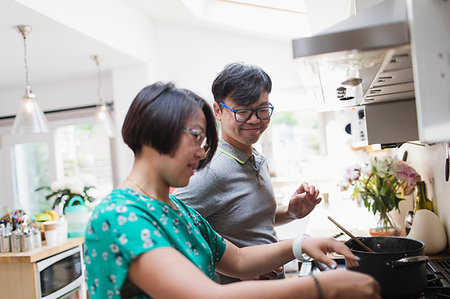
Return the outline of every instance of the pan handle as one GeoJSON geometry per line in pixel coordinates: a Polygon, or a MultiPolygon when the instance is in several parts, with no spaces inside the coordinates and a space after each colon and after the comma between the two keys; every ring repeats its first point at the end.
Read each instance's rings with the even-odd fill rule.
{"type": "Polygon", "coordinates": [[[399,267],[407,266],[412,265],[424,263],[429,261],[429,257],[427,256],[413,256],[411,257],[406,257],[398,260],[392,261],[386,261],[385,263],[386,267],[393,269],[399,267]]]}

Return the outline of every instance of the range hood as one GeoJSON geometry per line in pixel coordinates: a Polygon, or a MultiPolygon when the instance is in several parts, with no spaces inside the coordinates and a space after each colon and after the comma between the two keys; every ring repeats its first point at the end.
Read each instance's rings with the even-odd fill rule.
{"type": "Polygon", "coordinates": [[[411,101],[417,110],[418,141],[433,142],[450,140],[450,103],[449,99],[450,89],[450,1],[440,0],[386,0],[376,4],[337,24],[312,36],[293,40],[293,55],[302,83],[313,98],[319,111],[333,110],[363,105],[367,108],[371,106],[403,101],[411,101]]]}
{"type": "Polygon", "coordinates": [[[414,98],[414,90],[408,16],[405,0],[388,0],[371,7],[316,35],[310,37],[293,40],[293,49],[294,57],[299,65],[299,72],[305,85],[314,95],[318,101],[319,106],[325,110],[341,107],[378,102],[414,98]]]}

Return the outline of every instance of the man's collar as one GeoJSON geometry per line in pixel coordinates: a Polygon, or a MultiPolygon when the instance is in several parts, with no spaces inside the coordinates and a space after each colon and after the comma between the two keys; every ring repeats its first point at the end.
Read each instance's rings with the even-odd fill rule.
{"type": "Polygon", "coordinates": [[[243,164],[251,157],[254,156],[243,152],[225,141],[221,139],[220,138],[219,143],[217,150],[222,153],[229,156],[238,162],[238,163],[243,164]]]}

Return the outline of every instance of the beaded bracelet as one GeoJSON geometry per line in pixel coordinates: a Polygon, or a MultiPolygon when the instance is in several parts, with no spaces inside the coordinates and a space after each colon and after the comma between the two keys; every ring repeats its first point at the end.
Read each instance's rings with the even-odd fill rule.
{"type": "Polygon", "coordinates": [[[323,295],[322,289],[317,277],[313,275],[312,276],[313,280],[314,280],[317,291],[318,297],[318,299],[322,299],[324,298],[323,295]]]}
{"type": "Polygon", "coordinates": [[[301,262],[310,261],[311,259],[308,255],[302,252],[302,244],[304,240],[305,239],[310,238],[310,236],[306,234],[302,234],[302,235],[296,237],[293,242],[292,246],[292,250],[295,257],[301,262]]]}

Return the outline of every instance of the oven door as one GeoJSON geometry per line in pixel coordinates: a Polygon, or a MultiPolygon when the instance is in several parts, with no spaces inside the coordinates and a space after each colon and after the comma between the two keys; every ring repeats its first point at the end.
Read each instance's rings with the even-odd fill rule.
{"type": "Polygon", "coordinates": [[[84,289],[84,277],[82,259],[82,249],[81,245],[75,248],[65,251],[40,261],[36,263],[37,273],[37,281],[39,298],[48,299],[58,298],[66,294],[79,288],[84,289]]]}

